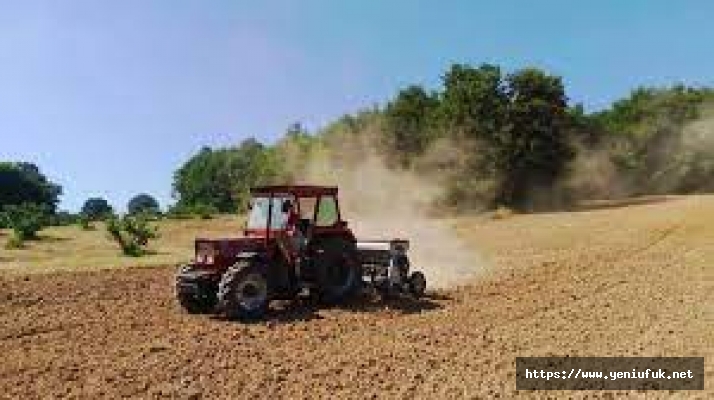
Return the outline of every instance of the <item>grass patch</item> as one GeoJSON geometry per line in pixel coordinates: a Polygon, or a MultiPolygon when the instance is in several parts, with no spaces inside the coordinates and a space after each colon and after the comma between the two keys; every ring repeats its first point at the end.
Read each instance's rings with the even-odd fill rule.
{"type": "Polygon", "coordinates": [[[6,244],[5,245],[5,249],[10,250],[15,250],[22,249],[26,246],[24,242],[19,236],[15,235],[11,235],[7,240],[6,244]]]}
{"type": "MultiPolygon", "coordinates": [[[[196,219],[184,220],[174,220],[164,219],[156,222],[161,233],[160,237],[152,241],[147,251],[148,256],[137,258],[123,256],[108,234],[103,222],[95,222],[96,230],[81,230],[77,226],[51,227],[42,230],[41,240],[32,242],[32,246],[17,250],[10,250],[0,247],[0,259],[12,260],[12,264],[3,262],[0,266],[0,271],[23,273],[120,268],[136,266],[150,266],[173,265],[189,260],[194,254],[194,239],[198,237],[211,238],[242,236],[243,219],[237,216],[221,215],[209,220],[196,219]]],[[[8,231],[3,231],[4,235],[8,236],[8,231]]]]}

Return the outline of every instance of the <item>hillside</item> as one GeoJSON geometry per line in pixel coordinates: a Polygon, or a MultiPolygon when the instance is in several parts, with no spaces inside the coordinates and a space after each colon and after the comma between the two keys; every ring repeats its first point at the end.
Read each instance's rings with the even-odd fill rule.
{"type": "MultiPolygon", "coordinates": [[[[129,396],[147,398],[279,397],[306,398],[333,396],[338,398],[393,397],[444,398],[515,396],[515,357],[532,355],[651,356],[714,356],[714,196],[688,196],[643,204],[582,211],[520,215],[494,220],[478,216],[452,221],[457,232],[481,255],[489,267],[462,287],[434,292],[422,302],[394,301],[384,304],[367,299],[343,308],[323,309],[301,306],[273,310],[265,322],[249,325],[184,314],[174,301],[170,284],[173,268],[163,267],[25,275],[5,274],[0,280],[0,350],[5,361],[0,364],[0,398],[129,396]]],[[[707,363],[706,392],[655,393],[629,392],[633,396],[711,397],[714,369],[707,363]]],[[[613,392],[571,392],[572,397],[609,397],[613,392]]]]}

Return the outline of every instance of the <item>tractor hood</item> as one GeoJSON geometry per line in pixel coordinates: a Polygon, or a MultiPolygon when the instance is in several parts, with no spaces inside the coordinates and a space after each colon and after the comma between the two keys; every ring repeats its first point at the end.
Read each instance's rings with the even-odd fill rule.
{"type": "Polygon", "coordinates": [[[232,265],[238,257],[245,253],[252,253],[262,251],[265,245],[264,239],[257,238],[241,237],[243,238],[228,238],[212,239],[200,238],[195,240],[195,262],[199,264],[212,265],[219,267],[226,267],[232,265]]]}

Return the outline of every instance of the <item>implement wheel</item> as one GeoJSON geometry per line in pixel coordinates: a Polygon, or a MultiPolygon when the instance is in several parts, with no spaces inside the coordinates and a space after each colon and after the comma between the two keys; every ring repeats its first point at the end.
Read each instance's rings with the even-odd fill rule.
{"type": "Polygon", "coordinates": [[[424,295],[426,288],[426,279],[423,273],[418,271],[415,271],[409,276],[408,281],[409,292],[416,298],[420,298],[424,295]]]}
{"type": "Polygon", "coordinates": [[[314,264],[318,277],[318,292],[320,300],[329,304],[342,303],[357,294],[362,286],[362,269],[358,259],[355,244],[349,240],[341,238],[329,238],[321,240],[315,245],[316,253],[314,264]]]}

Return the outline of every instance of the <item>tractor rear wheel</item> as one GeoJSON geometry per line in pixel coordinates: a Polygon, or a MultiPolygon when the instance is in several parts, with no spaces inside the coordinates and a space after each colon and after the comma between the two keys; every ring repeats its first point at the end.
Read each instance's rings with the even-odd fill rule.
{"type": "Polygon", "coordinates": [[[362,288],[362,270],[357,255],[355,243],[343,238],[328,238],[320,241],[315,245],[317,252],[314,260],[314,264],[318,277],[318,294],[321,301],[330,304],[341,303],[352,297],[362,288]]]}
{"type": "Polygon", "coordinates": [[[256,262],[249,260],[241,260],[227,270],[220,280],[218,292],[218,310],[223,313],[230,319],[238,319],[245,320],[261,318],[267,311],[269,299],[268,281],[264,272],[256,262]]]}

